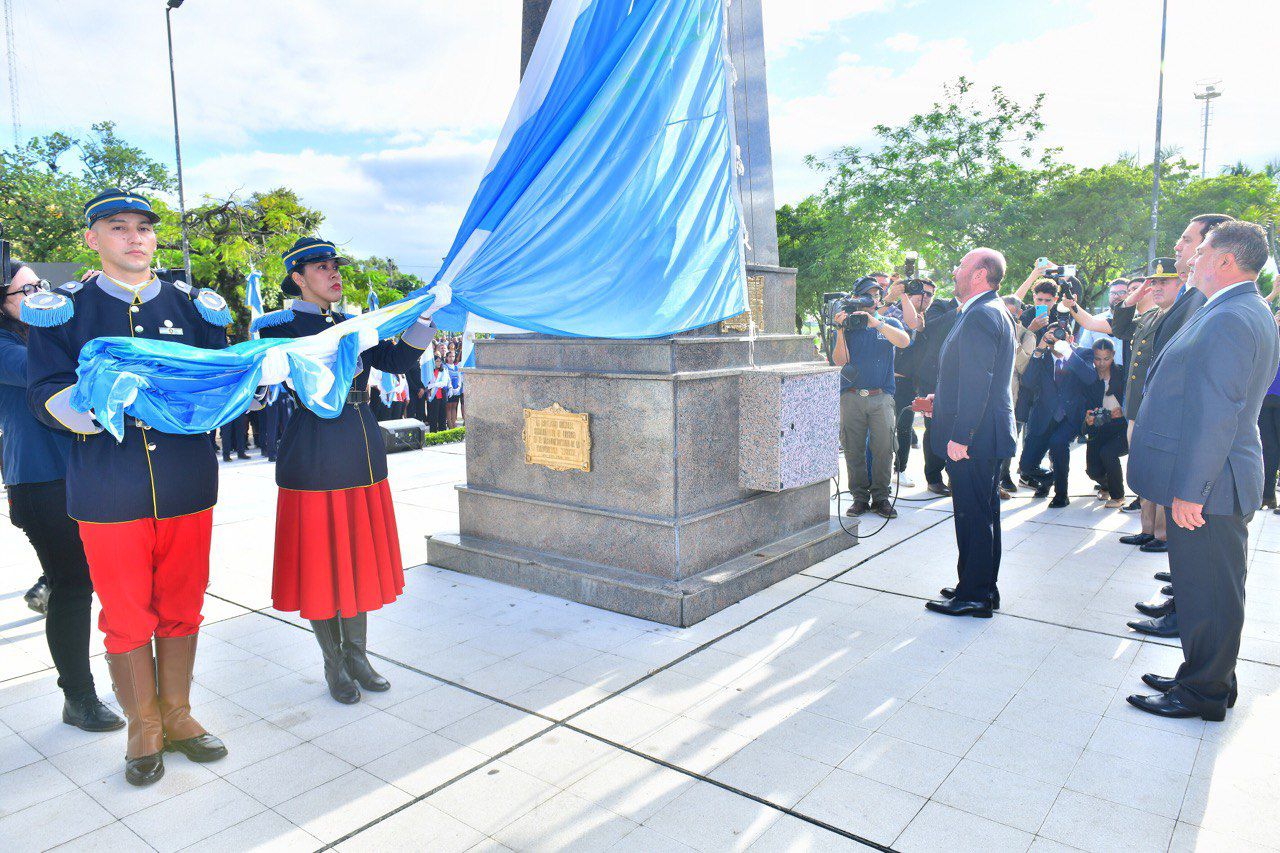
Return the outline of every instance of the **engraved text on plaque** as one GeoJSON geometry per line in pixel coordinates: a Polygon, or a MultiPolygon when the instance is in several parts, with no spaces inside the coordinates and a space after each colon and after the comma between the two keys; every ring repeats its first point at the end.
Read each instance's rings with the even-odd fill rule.
{"type": "Polygon", "coordinates": [[[524,421],[523,434],[526,464],[538,464],[557,471],[577,470],[587,472],[591,470],[591,443],[588,413],[575,413],[567,411],[557,403],[548,408],[540,410],[523,409],[524,421]]]}
{"type": "Polygon", "coordinates": [[[720,324],[720,334],[726,334],[735,333],[744,334],[749,331],[749,323],[753,320],[758,331],[764,327],[764,290],[765,280],[763,276],[749,276],[747,280],[748,300],[750,308],[750,313],[745,313],[723,320],[720,324]]]}

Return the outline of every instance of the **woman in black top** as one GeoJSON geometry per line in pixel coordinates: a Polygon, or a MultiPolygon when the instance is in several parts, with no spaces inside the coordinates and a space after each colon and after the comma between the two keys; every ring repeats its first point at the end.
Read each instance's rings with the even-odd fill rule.
{"type": "MultiPolygon", "coordinates": [[[[395,600],[403,589],[404,581],[394,510],[387,480],[387,459],[381,433],[369,405],[368,381],[371,367],[395,375],[413,369],[434,335],[434,326],[421,319],[397,341],[383,341],[361,354],[361,367],[339,417],[325,419],[298,405],[280,442],[275,474],[279,488],[272,604],[281,611],[298,612],[312,624],[323,654],[326,680],[333,698],[347,704],[359,701],[361,689],[384,692],[391,685],[372,668],[366,655],[367,613],[395,600]]],[[[304,237],[285,256],[287,275],[281,290],[295,298],[291,308],[262,316],[253,325],[262,337],[298,338],[317,334],[348,318],[332,308],[342,297],[341,259],[330,242],[304,237]]]]}

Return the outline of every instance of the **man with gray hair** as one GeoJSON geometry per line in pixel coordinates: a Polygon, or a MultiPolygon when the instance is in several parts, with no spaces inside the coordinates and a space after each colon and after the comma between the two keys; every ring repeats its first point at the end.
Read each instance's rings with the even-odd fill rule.
{"type": "Polygon", "coordinates": [[[1136,492],[1170,509],[1169,559],[1177,600],[1184,663],[1172,678],[1149,673],[1142,680],[1159,694],[1128,696],[1129,703],[1148,713],[1168,717],[1222,721],[1237,696],[1235,669],[1244,618],[1244,587],[1247,557],[1247,523],[1262,503],[1263,477],[1262,452],[1257,423],[1262,401],[1280,363],[1280,338],[1266,302],[1260,297],[1255,279],[1269,256],[1264,229],[1248,222],[1224,222],[1211,231],[1191,259],[1191,282],[1207,300],[1152,362],[1134,431],[1129,476],[1136,492]]]}

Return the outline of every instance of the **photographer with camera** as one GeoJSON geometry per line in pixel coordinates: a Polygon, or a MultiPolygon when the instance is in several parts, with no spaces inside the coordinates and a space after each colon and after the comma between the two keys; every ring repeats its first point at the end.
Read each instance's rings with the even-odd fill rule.
{"type": "Polygon", "coordinates": [[[885,301],[887,306],[883,312],[883,317],[899,320],[912,338],[912,345],[895,357],[895,384],[894,399],[897,448],[894,468],[900,487],[912,488],[916,485],[905,473],[909,460],[912,443],[915,414],[911,405],[917,394],[916,379],[918,347],[914,346],[917,334],[925,328],[925,314],[932,303],[936,290],[935,283],[926,278],[919,278],[919,267],[912,265],[909,256],[907,270],[913,277],[902,280],[895,276],[890,285],[885,301]]]}
{"type": "Polygon", "coordinates": [[[1098,378],[1090,351],[1074,348],[1074,337],[1065,323],[1057,321],[1046,327],[1022,379],[1022,388],[1036,395],[1030,411],[1019,469],[1023,478],[1035,484],[1037,497],[1045,496],[1051,483],[1055,492],[1049,507],[1060,508],[1067,506],[1070,443],[1081,434],[1091,391],[1098,378]],[[1042,475],[1040,466],[1047,451],[1053,467],[1052,475],[1042,475]]]}
{"type": "Polygon", "coordinates": [[[1085,414],[1086,454],[1086,473],[1098,486],[1100,500],[1106,495],[1106,508],[1119,509],[1124,506],[1124,485],[1123,468],[1120,460],[1128,451],[1127,437],[1128,425],[1123,409],[1125,382],[1123,372],[1115,370],[1115,349],[1110,339],[1102,338],[1093,343],[1091,348],[1098,381],[1095,385],[1090,403],[1093,407],[1085,414]]]}
{"type": "Polygon", "coordinates": [[[841,368],[841,440],[854,502],[847,515],[858,516],[870,509],[887,519],[897,515],[889,499],[892,461],[894,449],[895,393],[894,351],[910,346],[910,336],[900,321],[883,317],[878,311],[886,291],[885,287],[873,277],[864,277],[854,284],[853,292],[839,303],[832,319],[836,331],[831,361],[841,368]],[[868,479],[867,460],[868,438],[870,442],[871,471],[868,479]]]}

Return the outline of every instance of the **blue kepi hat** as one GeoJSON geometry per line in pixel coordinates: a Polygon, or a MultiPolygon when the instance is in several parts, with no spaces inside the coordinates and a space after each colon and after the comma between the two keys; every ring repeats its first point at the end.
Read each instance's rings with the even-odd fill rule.
{"type": "Polygon", "coordinates": [[[84,212],[86,227],[92,226],[97,220],[120,212],[133,212],[143,214],[153,223],[160,221],[160,216],[153,211],[149,201],[140,195],[118,189],[111,189],[99,194],[84,204],[84,212]]]}
{"type": "Polygon", "coordinates": [[[292,297],[300,296],[300,290],[291,278],[291,273],[307,263],[326,260],[335,260],[340,265],[349,265],[349,260],[339,255],[334,243],[315,237],[304,237],[298,239],[289,250],[282,254],[285,267],[285,275],[281,287],[283,293],[292,297]]]}

